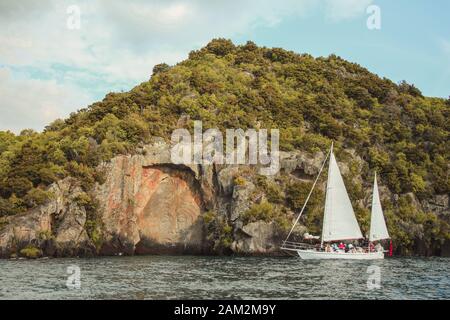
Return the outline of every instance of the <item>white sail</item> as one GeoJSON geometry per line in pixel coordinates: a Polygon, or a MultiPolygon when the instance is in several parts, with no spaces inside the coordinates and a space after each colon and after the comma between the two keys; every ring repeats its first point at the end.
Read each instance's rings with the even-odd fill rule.
{"type": "Polygon", "coordinates": [[[331,151],[327,186],[322,236],[322,242],[327,242],[341,240],[359,239],[363,237],[357,221],[348,195],[338,166],[332,150],[331,151]]]}
{"type": "Polygon", "coordinates": [[[380,200],[379,196],[376,173],[375,173],[373,192],[372,203],[371,220],[369,237],[369,241],[374,241],[386,239],[390,238],[388,232],[385,221],[380,200]]]}

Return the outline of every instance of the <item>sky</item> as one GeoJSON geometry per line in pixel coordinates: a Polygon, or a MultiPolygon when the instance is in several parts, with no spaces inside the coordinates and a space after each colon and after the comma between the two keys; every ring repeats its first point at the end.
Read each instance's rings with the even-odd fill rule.
{"type": "Polygon", "coordinates": [[[261,46],[279,47],[316,56],[327,56],[333,53],[367,68],[374,73],[397,82],[404,80],[417,86],[426,96],[450,97],[450,0],[289,0],[130,0],[126,1],[112,0],[0,0],[0,130],[10,130],[17,133],[26,128],[31,128],[39,131],[55,119],[64,117],[101,99],[110,91],[127,91],[140,83],[149,79],[154,65],[162,62],[174,64],[187,58],[189,52],[202,47],[214,38],[229,38],[238,45],[250,40],[261,46]],[[378,28],[368,28],[367,20],[379,22],[378,28]],[[375,8],[379,14],[374,16],[375,8]]]}

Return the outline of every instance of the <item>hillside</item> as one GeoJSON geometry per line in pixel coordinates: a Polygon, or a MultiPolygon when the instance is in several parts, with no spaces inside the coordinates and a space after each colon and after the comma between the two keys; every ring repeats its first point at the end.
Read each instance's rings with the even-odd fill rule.
{"type": "MultiPolygon", "coordinates": [[[[449,162],[449,134],[450,100],[424,97],[419,89],[405,82],[398,84],[381,78],[356,64],[348,62],[335,55],[317,58],[280,49],[259,47],[250,42],[238,47],[228,40],[216,39],[200,50],[191,52],[188,59],[173,66],[162,64],[155,66],[151,79],[124,93],[110,93],[101,101],[70,115],[67,119],[54,121],[41,133],[25,129],[19,136],[9,132],[0,132],[0,229],[9,222],[8,217],[24,213],[51,200],[53,195],[47,188],[53,183],[70,176],[80,180],[84,192],[79,200],[87,210],[86,228],[91,239],[102,233],[98,217],[94,187],[105,182],[105,173],[97,167],[120,154],[134,154],[145,145],[150,144],[159,136],[169,140],[172,131],[179,126],[179,117],[189,118],[185,125],[192,128],[192,120],[202,120],[204,128],[280,128],[280,148],[287,152],[298,152],[312,156],[327,149],[334,140],[338,159],[349,167],[344,176],[354,207],[364,232],[368,229],[369,211],[366,206],[374,171],[378,172],[381,185],[385,187],[383,201],[388,226],[398,253],[440,254],[442,246],[450,239],[449,195],[450,191],[449,162]]],[[[260,220],[273,222],[283,229],[290,225],[293,214],[299,211],[311,183],[311,177],[284,173],[274,179],[261,177],[248,170],[233,179],[236,185],[252,182],[265,196],[266,200],[249,208],[241,218],[243,225],[260,220]]],[[[204,219],[221,221],[210,226],[210,239],[226,252],[234,238],[229,217],[217,218],[218,213],[208,209],[204,219]]],[[[320,230],[323,191],[318,190],[313,196],[312,205],[302,222],[315,234],[320,230]]]]}

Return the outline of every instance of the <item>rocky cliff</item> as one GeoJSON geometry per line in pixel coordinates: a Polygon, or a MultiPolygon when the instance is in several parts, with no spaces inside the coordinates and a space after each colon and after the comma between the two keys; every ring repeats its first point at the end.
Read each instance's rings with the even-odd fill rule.
{"type": "MultiPolygon", "coordinates": [[[[239,171],[237,167],[224,167],[217,173],[215,167],[173,165],[170,160],[170,146],[161,140],[153,145],[144,147],[139,154],[118,156],[97,168],[106,173],[106,182],[96,186],[93,195],[98,204],[96,215],[98,219],[98,230],[101,234],[99,244],[89,237],[87,230],[87,215],[85,207],[79,204],[78,197],[84,193],[80,187],[80,182],[73,178],[67,178],[52,185],[49,190],[52,194],[51,201],[21,215],[9,217],[3,220],[0,235],[0,256],[5,257],[20,254],[21,250],[30,245],[40,250],[40,255],[61,256],[92,255],[188,253],[199,254],[215,253],[213,238],[209,240],[203,216],[205,212],[220,212],[223,216],[223,220],[236,222],[243,211],[248,208],[248,195],[243,187],[236,189],[234,185],[234,178],[239,171]]],[[[274,226],[263,222],[250,224],[244,227],[235,229],[236,234],[240,233],[233,245],[235,251],[248,254],[270,253],[276,251],[278,245],[274,226]]]]}
{"type": "MultiPolygon", "coordinates": [[[[141,148],[137,154],[117,156],[110,161],[99,165],[98,170],[106,173],[105,183],[95,185],[92,195],[97,205],[93,214],[82,200],[85,195],[77,179],[66,178],[50,186],[51,200],[44,204],[23,214],[5,218],[0,226],[0,257],[26,255],[24,248],[34,248],[38,256],[73,256],[155,254],[204,254],[231,253],[248,255],[263,254],[267,255],[280,254],[279,246],[295,216],[292,211],[284,212],[286,219],[284,224],[277,220],[277,216],[248,218],[249,212],[256,206],[268,203],[266,199],[272,196],[270,192],[259,187],[255,168],[244,166],[195,166],[173,165],[170,160],[170,146],[162,140],[141,148]],[[92,233],[92,213],[96,222],[92,233]]],[[[275,184],[286,180],[310,182],[317,173],[324,158],[321,152],[311,155],[294,152],[282,152],[281,157],[281,173],[268,179],[275,184]]],[[[439,196],[417,204],[440,215],[449,216],[449,204],[447,196],[439,196]]],[[[432,254],[420,239],[422,230],[417,230],[419,253],[432,254]]],[[[397,197],[382,187],[382,198],[388,199],[397,197]]],[[[294,235],[298,237],[306,231],[305,227],[299,226],[294,235]]],[[[349,170],[345,163],[340,163],[343,175],[349,170]]],[[[448,244],[444,244],[441,254],[448,255],[448,244]]],[[[412,193],[410,200],[419,202],[412,193]]],[[[279,209],[271,207],[271,211],[279,209]]]]}

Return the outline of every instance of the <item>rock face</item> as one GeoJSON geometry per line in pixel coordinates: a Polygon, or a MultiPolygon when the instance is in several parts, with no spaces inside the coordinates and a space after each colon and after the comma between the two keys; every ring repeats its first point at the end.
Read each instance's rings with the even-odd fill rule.
{"type": "Polygon", "coordinates": [[[298,178],[304,180],[310,180],[317,175],[324,160],[326,155],[321,152],[317,152],[314,156],[298,152],[280,152],[280,157],[281,167],[283,171],[289,174],[292,174],[298,178]]]}
{"type": "MultiPolygon", "coordinates": [[[[170,146],[162,140],[141,149],[138,154],[118,156],[97,168],[107,174],[105,183],[96,186],[92,192],[99,204],[96,213],[100,227],[100,241],[95,240],[89,231],[88,214],[81,200],[84,193],[77,179],[67,178],[53,184],[49,189],[54,196],[46,204],[20,215],[9,217],[0,222],[0,258],[20,254],[21,249],[31,245],[48,256],[75,256],[132,254],[211,254],[216,252],[215,243],[211,238],[209,224],[203,219],[206,213],[214,212],[220,219],[219,225],[225,225],[224,234],[228,235],[227,242],[232,253],[247,255],[271,255],[280,254],[279,246],[286,234],[286,230],[280,230],[276,223],[261,220],[245,223],[244,214],[255,204],[266,200],[266,196],[253,181],[241,178],[247,174],[254,175],[249,167],[225,165],[204,166],[196,165],[189,166],[172,164],[170,160],[170,146]],[[237,182],[236,177],[241,177],[237,182]]],[[[318,172],[325,157],[321,152],[311,155],[293,152],[280,154],[281,175],[300,181],[312,181],[318,172]]],[[[422,203],[415,202],[425,210],[449,217],[449,195],[441,195],[422,203]]],[[[450,243],[443,246],[442,254],[450,255],[450,243]]],[[[390,191],[381,187],[382,197],[391,197],[390,191]]],[[[295,215],[291,211],[287,219],[294,219],[295,215]]],[[[269,178],[272,184],[280,177],[269,178]]],[[[217,229],[215,235],[224,236],[217,229]]],[[[349,171],[344,164],[341,170],[349,171]]]]}
{"type": "Polygon", "coordinates": [[[187,252],[194,253],[203,253],[204,234],[201,215],[206,210],[200,185],[193,171],[186,167],[175,168],[168,164],[152,164],[143,156],[122,156],[114,159],[108,166],[108,177],[106,183],[98,187],[96,193],[101,204],[102,219],[104,223],[105,240],[107,244],[101,249],[104,254],[119,252],[130,254],[137,253],[187,252]]]}
{"type": "Polygon", "coordinates": [[[24,247],[31,244],[36,247],[43,249],[44,253],[49,255],[64,256],[90,255],[95,254],[95,247],[89,238],[85,229],[86,213],[85,208],[77,204],[76,199],[82,192],[75,179],[67,178],[52,185],[49,190],[53,195],[52,199],[45,205],[40,206],[26,213],[8,218],[6,222],[6,226],[0,230],[0,257],[7,257],[18,252],[24,247]]]}
{"type": "Polygon", "coordinates": [[[430,211],[436,212],[439,215],[450,217],[450,199],[449,195],[435,195],[435,196],[430,199],[430,200],[422,202],[422,206],[425,210],[430,211]]]}
{"type": "Polygon", "coordinates": [[[257,254],[279,254],[279,245],[283,239],[275,223],[270,223],[262,221],[257,221],[246,225],[239,229],[238,230],[236,238],[232,245],[232,250],[237,253],[254,255],[257,254]]]}
{"type": "MultiPolygon", "coordinates": [[[[214,210],[227,218],[238,220],[240,214],[249,208],[248,199],[249,188],[234,188],[234,178],[238,171],[237,167],[222,167],[217,173],[215,167],[173,165],[170,160],[170,146],[161,140],[150,146],[144,147],[140,154],[118,156],[98,168],[107,174],[105,184],[96,186],[93,192],[99,204],[98,213],[101,223],[102,244],[96,247],[87,232],[85,207],[77,204],[77,197],[83,192],[75,179],[68,178],[52,185],[49,190],[55,196],[47,204],[21,215],[9,218],[0,231],[0,256],[5,257],[18,253],[21,249],[30,244],[40,249],[47,255],[57,256],[135,254],[179,254],[184,253],[205,254],[213,252],[212,243],[207,238],[203,216],[207,210],[214,210]]],[[[236,248],[239,252],[254,251],[261,254],[273,250],[273,246],[266,246],[258,234],[258,240],[251,240],[256,235],[247,230],[246,240],[240,240],[236,248]],[[246,244],[249,240],[253,244],[246,244]]]]}

